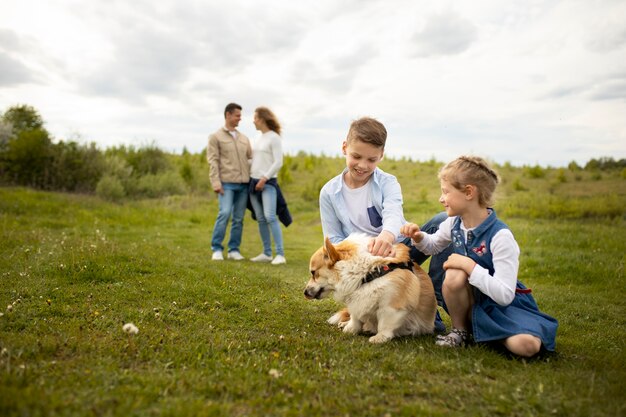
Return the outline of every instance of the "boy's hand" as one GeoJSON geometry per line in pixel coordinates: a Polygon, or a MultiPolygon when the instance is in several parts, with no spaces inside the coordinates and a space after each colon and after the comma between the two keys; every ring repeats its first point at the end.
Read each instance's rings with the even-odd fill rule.
{"type": "Polygon", "coordinates": [[[392,233],[386,231],[382,231],[377,237],[371,240],[368,245],[368,250],[373,256],[391,257],[395,256],[395,251],[393,245],[395,238],[392,233]]]}
{"type": "Polygon", "coordinates": [[[417,224],[411,223],[406,223],[401,227],[400,232],[402,234],[410,238],[417,243],[418,242],[420,242],[423,238],[423,234],[420,230],[419,226],[417,224]]]}
{"type": "Polygon", "coordinates": [[[477,263],[470,258],[459,254],[451,254],[447,260],[443,265],[444,270],[453,269],[459,269],[464,271],[469,276],[472,272],[477,263]]]}

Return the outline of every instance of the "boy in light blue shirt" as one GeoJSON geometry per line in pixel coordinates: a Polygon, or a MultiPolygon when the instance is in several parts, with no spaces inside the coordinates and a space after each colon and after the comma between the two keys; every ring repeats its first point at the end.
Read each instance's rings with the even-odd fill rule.
{"type": "MultiPolygon", "coordinates": [[[[342,145],[342,152],[346,158],[346,168],[322,187],[319,199],[320,211],[323,233],[333,243],[341,242],[352,233],[359,232],[372,236],[368,249],[372,255],[385,257],[393,254],[393,243],[404,243],[409,246],[412,260],[421,265],[428,257],[410,245],[410,240],[400,234],[400,229],[406,222],[403,213],[401,187],[395,176],[384,172],[376,166],[382,160],[387,136],[387,132],[383,124],[370,117],[363,117],[352,123],[345,141],[342,145]]],[[[441,287],[443,279],[443,263],[451,253],[451,247],[447,251],[432,257],[429,271],[435,290],[438,302],[442,303],[441,287]]],[[[443,213],[436,216],[420,228],[435,233],[440,223],[448,217],[443,213]]],[[[437,314],[436,327],[437,331],[445,331],[445,327],[437,314]]]]}

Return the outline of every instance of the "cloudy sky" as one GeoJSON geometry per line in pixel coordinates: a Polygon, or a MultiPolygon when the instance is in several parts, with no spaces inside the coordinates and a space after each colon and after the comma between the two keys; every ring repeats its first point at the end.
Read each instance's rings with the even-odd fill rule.
{"type": "Polygon", "coordinates": [[[626,2],[618,0],[550,0],[396,1],[318,0],[312,1],[110,0],[2,0],[0,16],[0,113],[15,104],[30,104],[40,112],[54,138],[98,143],[101,148],[122,144],[140,146],[154,143],[166,152],[199,151],[205,148],[208,134],[223,124],[223,107],[232,100],[245,107],[240,130],[254,138],[253,109],[264,104],[274,110],[284,126],[284,150],[338,155],[350,121],[366,114],[384,122],[389,132],[387,155],[446,161],[464,153],[479,154],[500,163],[562,166],[573,160],[582,164],[595,157],[626,158],[626,2]]]}

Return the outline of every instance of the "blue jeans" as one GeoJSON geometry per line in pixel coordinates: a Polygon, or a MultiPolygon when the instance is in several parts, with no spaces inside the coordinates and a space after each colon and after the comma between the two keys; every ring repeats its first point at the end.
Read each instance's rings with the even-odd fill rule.
{"type": "MultiPolygon", "coordinates": [[[[445,274],[443,267],[443,264],[453,252],[452,243],[445,250],[438,254],[431,257],[429,269],[428,273],[431,278],[434,288],[438,304],[442,306],[445,306],[442,294],[442,286],[445,274]]],[[[433,234],[439,229],[439,225],[448,217],[445,212],[441,212],[420,227],[422,231],[429,234],[433,234]]],[[[428,259],[428,255],[425,255],[410,244],[410,239],[408,239],[408,245],[410,249],[410,256],[412,260],[420,265],[428,259]]]]}
{"type": "Polygon", "coordinates": [[[218,194],[219,209],[213,232],[211,244],[213,251],[223,251],[224,248],[222,244],[226,233],[227,225],[232,213],[232,221],[228,246],[228,252],[238,251],[241,243],[243,227],[243,221],[247,205],[248,195],[248,183],[221,183],[225,194],[218,194]]]}
{"type": "Polygon", "coordinates": [[[261,193],[261,202],[258,198],[258,192],[256,192],[249,197],[256,216],[259,230],[263,246],[263,253],[268,256],[272,256],[272,249],[271,245],[270,232],[275,244],[276,254],[284,256],[283,238],[279,221],[276,213],[277,201],[277,193],[276,188],[270,185],[265,185],[261,193]]]}

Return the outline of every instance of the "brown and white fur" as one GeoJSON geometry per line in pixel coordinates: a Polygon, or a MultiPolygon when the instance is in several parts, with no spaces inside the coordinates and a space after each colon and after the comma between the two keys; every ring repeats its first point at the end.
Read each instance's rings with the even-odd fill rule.
{"type": "Polygon", "coordinates": [[[375,334],[368,340],[373,343],[384,343],[398,336],[433,334],[436,311],[436,300],[432,283],[429,277],[417,264],[413,264],[414,273],[406,269],[395,269],[385,275],[367,283],[362,283],[362,279],[377,266],[409,261],[408,248],[402,244],[395,245],[395,258],[386,258],[371,255],[367,249],[368,242],[371,238],[362,234],[354,234],[334,246],[326,237],[324,246],[313,254],[310,261],[310,269],[311,277],[304,291],[305,297],[309,299],[319,299],[327,297],[332,293],[337,301],[345,303],[348,311],[342,310],[329,319],[329,323],[338,325],[347,333],[357,334],[363,332],[375,334]]]}

